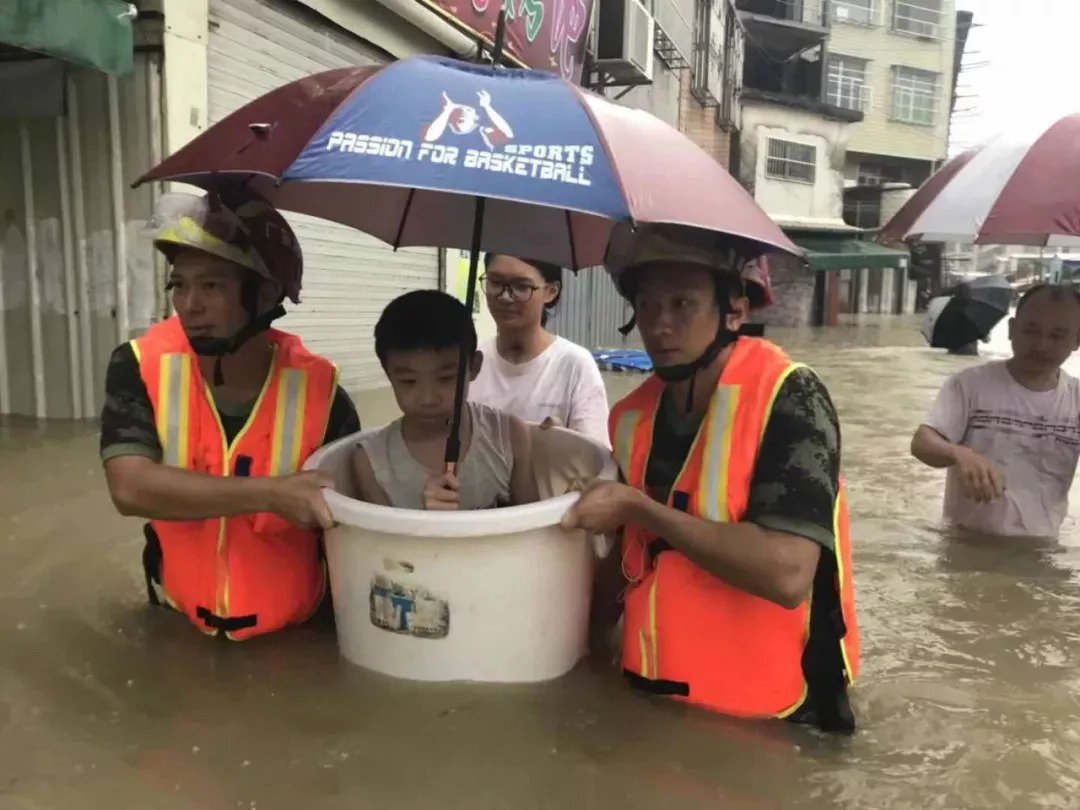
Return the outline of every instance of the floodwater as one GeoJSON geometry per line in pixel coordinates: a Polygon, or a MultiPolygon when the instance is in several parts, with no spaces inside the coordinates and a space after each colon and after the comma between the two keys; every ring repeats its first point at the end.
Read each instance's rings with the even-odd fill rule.
{"type": "MultiPolygon", "coordinates": [[[[368,674],[339,659],[332,633],[314,626],[238,645],[206,639],[178,617],[147,608],[139,566],[140,526],[113,514],[99,469],[93,428],[6,423],[0,430],[0,802],[2,810],[101,808],[296,808],[495,809],[664,808],[906,810],[986,808],[1075,808],[1080,806],[1080,560],[1075,523],[1070,519],[1058,548],[948,541],[936,531],[942,476],[908,458],[909,436],[946,374],[976,361],[926,350],[909,319],[869,317],[856,327],[770,335],[818,370],[833,391],[843,422],[844,472],[849,483],[865,668],[853,696],[861,728],[851,739],[829,739],[782,723],[736,723],[632,693],[602,660],[586,661],[567,677],[538,687],[421,686],[368,674]]],[[[624,391],[636,378],[614,374],[611,391],[624,391]]],[[[989,350],[1008,352],[1000,333],[989,350]]]]}

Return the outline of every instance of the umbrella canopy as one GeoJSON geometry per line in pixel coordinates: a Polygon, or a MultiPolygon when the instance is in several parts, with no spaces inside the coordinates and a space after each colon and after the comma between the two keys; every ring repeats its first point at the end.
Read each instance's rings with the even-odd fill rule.
{"type": "Polygon", "coordinates": [[[889,239],[917,239],[924,242],[958,242],[968,244],[1009,244],[1035,246],[1080,246],[1080,113],[1045,124],[1031,122],[1015,133],[1003,134],[950,160],[916,192],[882,229],[882,237],[889,239]]]}
{"type": "Polygon", "coordinates": [[[136,181],[178,180],[208,189],[221,182],[247,182],[277,207],[335,221],[364,231],[394,246],[473,247],[474,209],[461,198],[484,198],[481,249],[550,261],[572,269],[602,264],[609,248],[616,249],[631,225],[662,223],[722,234],[743,244],[748,259],[774,250],[802,254],[725,169],[684,135],[646,112],[622,107],[547,72],[509,70],[420,55],[381,67],[334,70],[286,85],[242,107],[136,181]]]}
{"type": "Polygon", "coordinates": [[[931,347],[958,350],[976,341],[986,338],[997,324],[1008,315],[1012,302],[1014,291],[1007,279],[999,275],[983,277],[961,285],[953,295],[936,297],[928,303],[926,317],[921,332],[931,347]]]}

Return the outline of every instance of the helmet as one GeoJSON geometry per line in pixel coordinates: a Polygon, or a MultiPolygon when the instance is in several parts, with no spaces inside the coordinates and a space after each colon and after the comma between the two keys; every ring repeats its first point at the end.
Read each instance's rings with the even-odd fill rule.
{"type": "MultiPolygon", "coordinates": [[[[653,225],[631,231],[616,231],[609,252],[606,268],[620,294],[633,305],[635,281],[633,270],[657,263],[674,263],[695,265],[711,271],[716,284],[718,304],[722,315],[732,312],[727,294],[720,282],[725,276],[740,280],[752,310],[769,305],[772,301],[766,267],[757,259],[752,261],[738,240],[690,228],[667,225],[653,225]]],[[[666,366],[655,366],[654,371],[664,383],[690,379],[686,409],[692,409],[695,374],[715,360],[724,349],[738,339],[741,330],[731,331],[721,317],[714,340],[694,361],[666,366]]],[[[627,335],[636,323],[636,309],[630,321],[618,330],[627,335]]]]}
{"type": "Polygon", "coordinates": [[[229,338],[193,337],[188,339],[194,351],[201,356],[218,357],[214,374],[214,385],[223,384],[222,357],[234,353],[254,336],[270,328],[273,322],[286,314],[281,302],[286,296],[298,305],[302,278],[302,255],[294,232],[279,212],[250,190],[227,189],[201,196],[185,193],[169,193],[160,199],[148,224],[148,229],[156,247],[171,260],[180,249],[190,248],[224,259],[251,272],[243,287],[243,304],[248,313],[248,323],[229,338]],[[256,278],[274,282],[280,286],[281,295],[276,306],[265,312],[258,312],[258,284],[252,283],[256,278]]]}
{"type": "Polygon", "coordinates": [[[762,308],[773,303],[766,259],[762,257],[748,260],[746,254],[732,241],[720,235],[673,226],[645,226],[624,237],[617,249],[610,251],[605,267],[623,298],[632,299],[632,290],[628,287],[629,271],[655,263],[674,263],[696,265],[713,271],[719,275],[737,275],[742,281],[752,310],[762,308]]]}
{"type": "Polygon", "coordinates": [[[298,305],[302,279],[303,259],[296,236],[284,217],[264,200],[249,190],[240,192],[232,191],[201,196],[185,193],[170,193],[161,197],[148,224],[155,246],[171,259],[180,248],[195,249],[229,261],[253,272],[262,278],[280,285],[283,295],[298,305]]]}

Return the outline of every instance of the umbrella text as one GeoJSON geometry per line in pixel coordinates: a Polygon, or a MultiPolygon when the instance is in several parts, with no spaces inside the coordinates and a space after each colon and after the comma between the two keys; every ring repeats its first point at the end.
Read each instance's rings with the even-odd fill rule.
{"type": "Polygon", "coordinates": [[[411,140],[349,132],[335,131],[330,134],[327,143],[326,150],[395,158],[411,159],[414,145],[411,140]]]}
{"type": "Polygon", "coordinates": [[[415,143],[411,140],[343,131],[333,131],[327,138],[325,150],[395,160],[424,163],[510,175],[537,180],[584,186],[592,186],[589,170],[596,158],[593,145],[531,144],[508,144],[503,150],[463,148],[428,142],[415,143]]]}

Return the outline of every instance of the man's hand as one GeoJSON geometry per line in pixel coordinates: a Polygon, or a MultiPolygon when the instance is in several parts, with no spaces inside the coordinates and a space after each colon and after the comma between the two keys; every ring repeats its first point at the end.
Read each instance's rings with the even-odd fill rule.
{"type": "Polygon", "coordinates": [[[432,477],[428,481],[423,492],[423,504],[425,509],[443,511],[460,509],[459,491],[460,485],[458,479],[454,474],[448,472],[441,475],[432,477]]]}
{"type": "Polygon", "coordinates": [[[1002,497],[1005,491],[1004,475],[994,463],[965,446],[956,446],[953,452],[957,469],[966,495],[977,502],[986,503],[1002,497]]]}
{"type": "Polygon", "coordinates": [[[586,488],[581,497],[564,515],[560,524],[563,529],[570,530],[581,529],[591,534],[601,534],[612,533],[626,524],[633,506],[643,495],[627,485],[608,481],[596,481],[586,488]]]}
{"type": "Polygon", "coordinates": [[[270,479],[270,498],[271,512],[301,527],[329,529],[335,524],[322,490],[334,488],[334,482],[327,474],[315,471],[306,471],[298,473],[270,479]]]}

